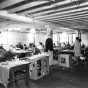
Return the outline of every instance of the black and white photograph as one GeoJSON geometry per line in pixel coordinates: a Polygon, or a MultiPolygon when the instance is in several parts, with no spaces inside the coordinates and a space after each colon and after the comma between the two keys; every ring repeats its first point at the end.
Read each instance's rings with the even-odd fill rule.
{"type": "Polygon", "coordinates": [[[88,88],[88,0],[0,0],[0,88],[88,88]]]}

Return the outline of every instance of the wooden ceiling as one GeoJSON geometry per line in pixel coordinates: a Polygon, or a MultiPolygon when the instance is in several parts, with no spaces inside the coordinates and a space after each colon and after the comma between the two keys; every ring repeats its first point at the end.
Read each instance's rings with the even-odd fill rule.
{"type": "Polygon", "coordinates": [[[87,33],[88,29],[88,0],[0,0],[0,10],[5,10],[9,12],[9,13],[13,13],[26,16],[27,17],[32,17],[33,19],[45,22],[47,22],[59,25],[60,26],[73,29],[78,30],[86,31],[87,33]]]}

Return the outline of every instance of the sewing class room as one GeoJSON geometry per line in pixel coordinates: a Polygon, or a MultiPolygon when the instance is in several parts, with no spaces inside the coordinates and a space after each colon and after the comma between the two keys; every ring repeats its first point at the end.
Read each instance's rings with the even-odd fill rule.
{"type": "Polygon", "coordinates": [[[88,88],[88,19],[88,0],[0,0],[0,88],[88,88]]]}

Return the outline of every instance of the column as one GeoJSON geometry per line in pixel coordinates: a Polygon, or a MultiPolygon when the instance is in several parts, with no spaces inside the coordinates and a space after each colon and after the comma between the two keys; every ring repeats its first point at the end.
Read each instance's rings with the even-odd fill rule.
{"type": "Polygon", "coordinates": [[[57,36],[57,40],[59,44],[60,42],[60,33],[58,31],[57,36]]]}
{"type": "Polygon", "coordinates": [[[52,28],[48,25],[46,25],[47,33],[47,37],[54,39],[53,38],[53,32],[52,28]]]}
{"type": "Polygon", "coordinates": [[[81,40],[81,33],[79,29],[78,32],[78,36],[81,40]]]}

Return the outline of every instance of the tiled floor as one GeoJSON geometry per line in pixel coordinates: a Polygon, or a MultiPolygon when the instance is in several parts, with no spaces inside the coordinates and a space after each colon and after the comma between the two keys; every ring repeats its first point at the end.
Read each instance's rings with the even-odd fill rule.
{"type": "MultiPolygon", "coordinates": [[[[54,68],[50,71],[52,72],[47,76],[39,80],[35,81],[29,81],[29,85],[30,83],[29,87],[26,86],[23,80],[19,81],[18,83],[18,87],[15,88],[88,88],[88,72],[79,72],[81,71],[77,72],[78,71],[73,72],[62,70],[61,70],[57,67],[58,68],[54,68]]],[[[0,88],[2,88],[1,86],[0,88]]],[[[12,86],[11,88],[13,88],[12,86]]]]}

